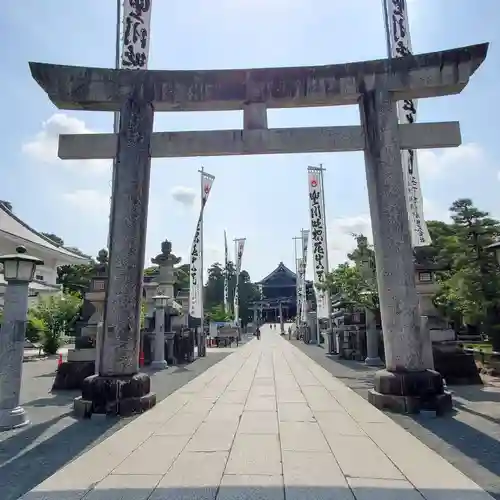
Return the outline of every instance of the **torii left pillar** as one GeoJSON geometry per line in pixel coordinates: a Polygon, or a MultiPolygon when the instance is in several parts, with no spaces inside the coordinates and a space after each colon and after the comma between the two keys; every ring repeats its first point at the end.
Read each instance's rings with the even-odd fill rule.
{"type": "Polygon", "coordinates": [[[119,136],[116,157],[116,177],[113,185],[115,200],[110,227],[109,279],[105,302],[103,339],[98,374],[85,378],[82,388],[82,396],[75,400],[75,413],[88,417],[93,413],[112,413],[127,415],[143,412],[156,404],[156,395],[150,391],[150,376],[139,371],[140,329],[140,316],[142,280],[144,265],[151,161],[150,148],[154,112],[152,102],[145,98],[140,86],[121,104],[119,136]]]}

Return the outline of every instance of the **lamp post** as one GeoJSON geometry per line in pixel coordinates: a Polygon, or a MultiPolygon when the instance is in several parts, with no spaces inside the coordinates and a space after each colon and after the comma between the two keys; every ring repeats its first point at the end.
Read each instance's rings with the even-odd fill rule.
{"type": "Polygon", "coordinates": [[[167,361],[165,359],[165,313],[168,303],[169,297],[165,295],[159,294],[153,297],[155,309],[155,336],[154,343],[152,368],[163,369],[168,367],[167,361]]]}
{"type": "Polygon", "coordinates": [[[28,286],[34,277],[36,266],[44,264],[42,260],[26,254],[26,247],[18,246],[15,254],[0,256],[0,261],[3,265],[4,271],[4,277],[7,283],[4,299],[4,309],[3,322],[0,332],[0,430],[7,430],[20,427],[29,423],[28,417],[24,409],[19,405],[22,374],[22,369],[26,322],[28,307],[28,286]]]}

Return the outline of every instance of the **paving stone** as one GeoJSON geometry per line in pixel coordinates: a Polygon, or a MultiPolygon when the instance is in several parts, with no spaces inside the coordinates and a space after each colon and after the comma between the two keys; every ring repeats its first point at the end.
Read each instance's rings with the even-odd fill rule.
{"type": "Polygon", "coordinates": [[[215,500],[219,486],[227,460],[228,452],[211,452],[207,453],[199,452],[188,452],[184,451],[175,462],[172,467],[159,483],[156,489],[149,500],[215,500]]]}
{"type": "Polygon", "coordinates": [[[345,411],[344,409],[324,387],[305,387],[301,389],[308,404],[313,411],[345,411]]]}
{"type": "Polygon", "coordinates": [[[268,377],[260,377],[256,376],[252,384],[252,387],[273,387],[274,389],[275,382],[274,384],[274,379],[271,371],[271,375],[268,377]]]}
{"type": "MultiPolygon", "coordinates": [[[[406,480],[383,479],[365,478],[346,478],[357,500],[423,500],[422,495],[406,480]]],[[[453,500],[450,496],[449,500],[453,500]]]]}
{"type": "Polygon", "coordinates": [[[234,403],[221,403],[217,402],[208,414],[205,420],[207,422],[226,420],[234,420],[239,421],[244,408],[244,404],[234,403]]]}
{"type": "Polygon", "coordinates": [[[361,436],[365,436],[366,434],[354,419],[350,415],[345,412],[333,411],[335,412],[321,411],[315,411],[314,415],[321,429],[326,436],[330,435],[361,436]]]}
{"type": "MultiPolygon", "coordinates": [[[[361,436],[337,436],[328,434],[326,437],[335,457],[339,464],[341,469],[346,476],[385,479],[403,479],[402,474],[389,459],[377,446],[370,438],[361,436]]],[[[411,455],[407,448],[406,452],[411,455]]]]}
{"type": "Polygon", "coordinates": [[[226,475],[223,476],[217,500],[284,500],[283,476],[259,475],[226,475]]]}
{"type": "Polygon", "coordinates": [[[275,387],[273,386],[252,386],[249,393],[249,397],[275,396],[276,392],[275,387]]]}
{"type": "Polygon", "coordinates": [[[276,405],[276,401],[275,397],[271,396],[256,396],[254,397],[249,397],[247,401],[245,406],[244,411],[277,411],[276,405]]]}
{"type": "Polygon", "coordinates": [[[141,475],[132,474],[128,475],[109,475],[99,483],[95,487],[85,498],[85,500],[148,500],[152,492],[159,482],[162,476],[160,475],[141,475]]]}
{"type": "Polygon", "coordinates": [[[244,404],[248,396],[248,391],[244,390],[226,390],[218,400],[217,403],[235,403],[244,404]]]}
{"type": "Polygon", "coordinates": [[[296,391],[290,390],[282,390],[278,389],[277,394],[277,400],[279,404],[284,403],[306,403],[306,399],[300,390],[296,391]]]}
{"type": "Polygon", "coordinates": [[[280,475],[282,472],[281,459],[281,453],[279,443],[278,436],[269,434],[265,435],[249,434],[237,434],[234,444],[231,450],[225,473],[230,474],[259,475],[259,474],[270,475],[280,475]]]}
{"type": "Polygon", "coordinates": [[[205,413],[190,413],[182,412],[178,413],[156,431],[155,430],[155,435],[186,435],[190,436],[194,434],[205,418],[205,413]]]}
{"type": "Polygon", "coordinates": [[[278,417],[280,422],[314,422],[315,420],[314,416],[309,406],[305,403],[279,403],[278,406],[278,417]]]}
{"type": "Polygon", "coordinates": [[[283,471],[286,500],[355,500],[341,471],[332,454],[328,452],[305,452],[283,451],[283,471]]]}
{"type": "Polygon", "coordinates": [[[428,500],[469,500],[491,500],[490,496],[475,483],[459,471],[448,462],[392,421],[386,424],[368,423],[361,424],[364,430],[376,444],[398,467],[408,479],[424,496],[428,500]],[[411,449],[411,453],[406,452],[411,449]]]}
{"type": "Polygon", "coordinates": [[[279,422],[281,445],[282,449],[288,451],[305,451],[330,452],[328,444],[317,423],[313,422],[279,422]]]}
{"type": "Polygon", "coordinates": [[[145,442],[123,461],[117,468],[113,470],[113,474],[135,474],[139,475],[144,474],[150,474],[154,475],[161,474],[165,474],[179,454],[186,445],[191,436],[166,436],[154,435],[145,442]]]}
{"type": "Polygon", "coordinates": [[[221,451],[228,451],[231,447],[236,433],[237,423],[236,421],[214,421],[210,422],[204,422],[198,429],[188,444],[186,451],[210,452],[221,451]]]}
{"type": "Polygon", "coordinates": [[[206,415],[212,409],[216,402],[218,398],[196,396],[193,400],[186,404],[182,409],[184,413],[202,413],[206,415]]]}
{"type": "Polygon", "coordinates": [[[278,434],[278,421],[276,412],[245,411],[242,416],[237,432],[239,434],[278,434]]]}
{"type": "Polygon", "coordinates": [[[376,408],[353,391],[338,391],[334,393],[330,393],[334,395],[333,396],[346,411],[358,422],[377,423],[388,423],[392,420],[382,412],[376,408]]]}

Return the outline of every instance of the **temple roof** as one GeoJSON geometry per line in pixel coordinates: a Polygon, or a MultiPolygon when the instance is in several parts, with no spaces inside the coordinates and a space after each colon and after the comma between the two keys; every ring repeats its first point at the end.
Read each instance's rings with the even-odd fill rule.
{"type": "Polygon", "coordinates": [[[57,254],[59,260],[72,264],[82,264],[90,261],[90,257],[85,257],[72,252],[61,246],[57,245],[51,240],[35,230],[15,215],[4,203],[0,203],[0,237],[3,236],[14,238],[20,242],[34,245],[57,254]]]}
{"type": "Polygon", "coordinates": [[[294,284],[296,279],[296,273],[292,272],[289,268],[285,266],[283,262],[280,262],[276,269],[264,278],[255,284],[264,285],[269,282],[276,279],[283,279],[288,280],[294,284]]]}

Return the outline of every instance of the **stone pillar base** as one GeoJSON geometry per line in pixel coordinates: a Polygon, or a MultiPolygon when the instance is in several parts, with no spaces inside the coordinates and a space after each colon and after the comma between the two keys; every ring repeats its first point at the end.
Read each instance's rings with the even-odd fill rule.
{"type": "Polygon", "coordinates": [[[168,364],[166,360],[161,360],[157,361],[152,361],[151,364],[151,368],[160,370],[168,368],[168,364]]]}
{"type": "Polygon", "coordinates": [[[429,370],[414,372],[408,371],[392,372],[381,370],[375,374],[375,388],[369,391],[368,399],[370,403],[382,410],[388,410],[399,413],[418,413],[422,410],[430,410],[435,411],[437,415],[441,415],[452,410],[452,401],[451,394],[444,390],[443,379],[437,371],[429,370]]]}
{"type": "Polygon", "coordinates": [[[128,376],[110,376],[92,375],[84,380],[82,388],[82,396],[74,399],[74,410],[76,415],[85,418],[90,418],[93,413],[100,414],[127,416],[144,412],[156,405],[156,395],[150,391],[150,377],[143,372],[128,376]]]}
{"type": "Polygon", "coordinates": [[[95,360],[91,361],[67,361],[62,363],[57,369],[52,388],[53,391],[66,390],[81,390],[83,385],[83,381],[88,377],[95,374],[95,360]]]}
{"type": "Polygon", "coordinates": [[[25,410],[20,406],[12,409],[0,409],[0,431],[5,431],[22,427],[30,423],[28,416],[25,410]]]}
{"type": "Polygon", "coordinates": [[[367,357],[365,360],[365,365],[375,367],[384,366],[384,364],[380,357],[367,357]]]}

